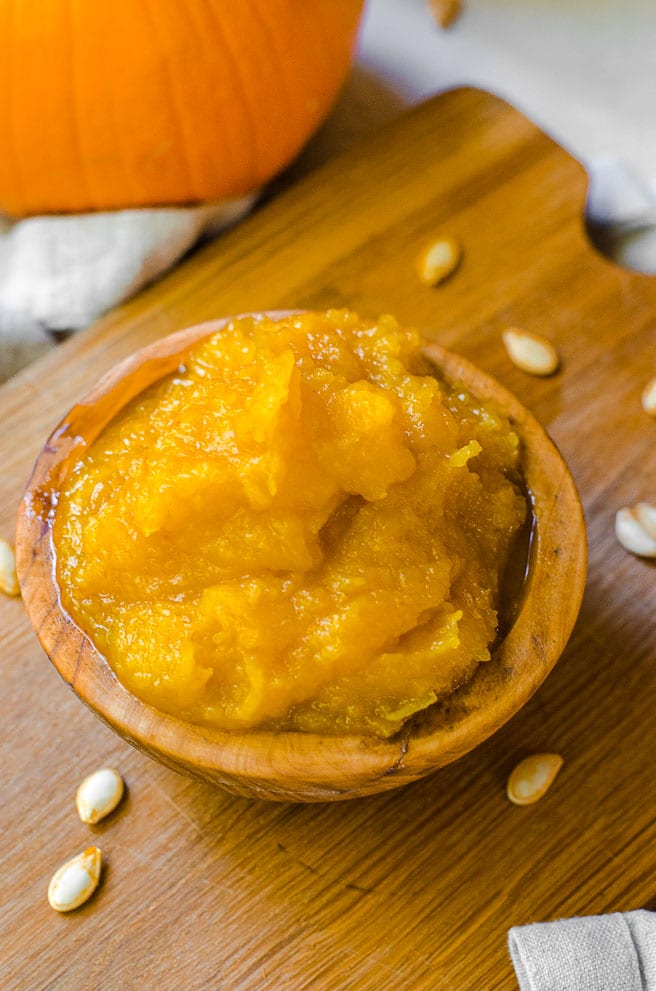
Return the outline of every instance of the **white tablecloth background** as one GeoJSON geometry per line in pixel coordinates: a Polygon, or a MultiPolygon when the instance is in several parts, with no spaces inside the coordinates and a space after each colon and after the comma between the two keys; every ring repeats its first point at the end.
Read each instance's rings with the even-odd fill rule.
{"type": "Polygon", "coordinates": [[[463,16],[447,31],[433,30],[426,20],[426,0],[369,0],[361,34],[358,64],[383,79],[410,103],[444,87],[461,83],[472,83],[496,92],[520,108],[585,163],[599,156],[618,157],[656,192],[656,3],[652,0],[464,0],[463,16]]]}

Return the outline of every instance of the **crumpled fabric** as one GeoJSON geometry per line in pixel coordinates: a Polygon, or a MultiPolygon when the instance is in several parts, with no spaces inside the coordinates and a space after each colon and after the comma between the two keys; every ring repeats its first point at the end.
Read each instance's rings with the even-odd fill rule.
{"type": "Polygon", "coordinates": [[[13,223],[0,219],[0,380],[5,379],[54,345],[56,331],[69,332],[86,327],[108,310],[124,301],[172,267],[201,238],[213,235],[239,220],[253,206],[255,195],[229,201],[186,208],[147,208],[86,214],[33,217],[13,223]]]}
{"type": "Polygon", "coordinates": [[[596,158],[589,166],[590,182],[587,209],[588,228],[592,239],[603,253],[621,265],[639,272],[656,274],[656,184],[645,183],[632,173],[619,159],[609,156],[596,158]]]}
{"type": "Polygon", "coordinates": [[[579,917],[512,928],[508,936],[509,950],[521,991],[656,991],[656,913],[644,910],[588,917],[579,917]]]}

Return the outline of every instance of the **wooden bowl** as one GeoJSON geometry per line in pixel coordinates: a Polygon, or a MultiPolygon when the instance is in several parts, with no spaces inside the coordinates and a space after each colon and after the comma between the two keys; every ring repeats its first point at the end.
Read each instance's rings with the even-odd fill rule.
{"type": "Polygon", "coordinates": [[[464,359],[433,344],[425,352],[449,380],[460,381],[481,399],[492,399],[507,412],[521,440],[523,472],[532,504],[534,523],[527,573],[512,625],[494,651],[492,661],[479,667],[473,679],[444,703],[433,706],[389,741],[355,736],[327,737],[297,732],[230,732],[187,724],[140,701],[120,684],[107,662],[62,607],[56,580],[53,530],[59,492],[68,473],[82,453],[123,406],[146,387],[175,369],[192,344],[224,327],[228,318],[183,330],[146,347],[111,370],[54,431],[38,458],[19,513],[16,545],[18,574],[27,611],[44,649],[66,682],[99,717],[136,747],[170,767],[217,784],[241,795],[284,801],[326,801],[369,795],[409,783],[464,755],[505,723],[535,692],[559,658],[577,618],[585,582],[586,544],[583,512],[572,477],[555,446],[532,415],[496,381],[464,359]]]}

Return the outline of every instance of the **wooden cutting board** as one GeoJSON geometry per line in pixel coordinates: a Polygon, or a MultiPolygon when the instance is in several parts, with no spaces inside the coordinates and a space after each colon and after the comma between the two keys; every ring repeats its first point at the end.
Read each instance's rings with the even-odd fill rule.
{"type": "Polygon", "coordinates": [[[600,258],[588,244],[583,219],[587,180],[579,165],[516,111],[486,93],[462,89],[434,99],[290,189],[144,293],[0,389],[3,465],[0,481],[0,531],[10,537],[21,491],[39,446],[68,407],[115,361],[162,334],[224,314],[270,308],[349,306],[373,317],[385,310],[472,359],[507,385],[541,419],[561,448],[580,487],[589,525],[590,576],[581,616],[567,652],[536,697],[496,736],[461,761],[412,786],[376,798],[319,806],[272,805],[234,797],[156,765],[116,738],[71,694],[40,650],[18,600],[1,600],[2,742],[0,986],[5,990],[178,989],[322,989],[467,991],[516,987],[505,946],[508,927],[558,917],[656,906],[656,807],[653,784],[656,737],[656,568],[624,552],[612,534],[616,508],[656,496],[656,425],[640,408],[641,389],[656,372],[656,279],[629,273],[600,258]],[[57,864],[92,842],[102,846],[107,861],[102,885],[90,903],[70,916],[57,916],[46,904],[46,885],[57,864]],[[129,795],[116,814],[95,828],[80,824],[74,808],[74,792],[84,774],[107,763],[122,771],[129,795]],[[515,808],[505,797],[506,776],[520,757],[541,750],[561,752],[566,763],[549,794],[535,807],[515,808]],[[549,335],[562,352],[562,372],[549,380],[531,378],[510,365],[499,336],[511,324],[549,335]],[[461,270],[440,289],[422,288],[413,271],[414,256],[426,240],[443,231],[458,237],[466,249],[461,270]]]}

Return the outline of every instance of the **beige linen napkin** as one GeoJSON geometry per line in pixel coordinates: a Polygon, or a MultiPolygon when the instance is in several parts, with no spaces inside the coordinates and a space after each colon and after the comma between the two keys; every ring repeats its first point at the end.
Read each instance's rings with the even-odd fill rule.
{"type": "Polygon", "coordinates": [[[601,916],[581,917],[511,928],[508,938],[509,949],[521,991],[656,991],[656,913],[640,910],[601,916]]]}
{"type": "Polygon", "coordinates": [[[136,209],[91,214],[33,217],[13,224],[0,218],[0,382],[53,345],[52,332],[77,330],[88,325],[109,309],[128,298],[168,269],[203,236],[214,234],[240,218],[250,209],[256,197],[248,196],[224,202],[189,208],[136,209]]]}

